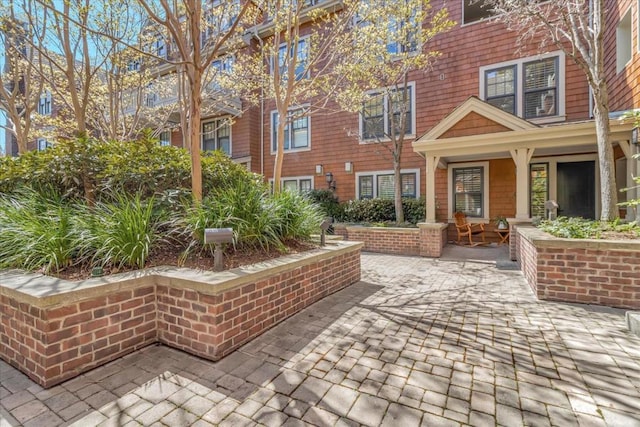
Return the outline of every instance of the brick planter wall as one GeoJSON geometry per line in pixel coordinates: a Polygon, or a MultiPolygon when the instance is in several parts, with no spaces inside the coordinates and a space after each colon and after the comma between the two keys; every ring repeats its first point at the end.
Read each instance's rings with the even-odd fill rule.
{"type": "Polygon", "coordinates": [[[352,226],[347,226],[339,224],[334,226],[334,233],[349,241],[359,241],[364,243],[364,250],[379,253],[414,256],[440,257],[447,238],[447,224],[432,224],[420,223],[417,228],[374,227],[352,226]]]}
{"type": "Polygon", "coordinates": [[[516,227],[517,236],[516,245],[516,256],[524,275],[533,291],[539,299],[592,304],[623,308],[640,309],[640,241],[620,241],[573,239],[556,238],[533,227],[516,227]]]}
{"type": "Polygon", "coordinates": [[[80,282],[71,282],[44,276],[14,271],[0,273],[0,357],[29,376],[33,380],[44,387],[49,387],[150,344],[160,342],[212,360],[217,360],[281,321],[327,295],[358,281],[360,277],[360,251],[363,244],[341,242],[322,249],[220,273],[166,267],[128,273],[80,282]]]}

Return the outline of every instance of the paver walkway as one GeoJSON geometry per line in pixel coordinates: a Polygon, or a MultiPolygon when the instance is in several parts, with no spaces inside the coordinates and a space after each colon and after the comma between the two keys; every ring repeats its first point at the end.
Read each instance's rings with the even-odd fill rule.
{"type": "Polygon", "coordinates": [[[488,264],[363,254],[363,281],[310,307],[216,364],[161,345],[150,347],[45,391],[14,369],[0,361],[0,425],[50,426],[71,424],[79,426],[163,425],[172,426],[319,425],[460,426],[640,426],[640,338],[626,331],[622,311],[536,301],[518,271],[500,271],[488,264]]]}

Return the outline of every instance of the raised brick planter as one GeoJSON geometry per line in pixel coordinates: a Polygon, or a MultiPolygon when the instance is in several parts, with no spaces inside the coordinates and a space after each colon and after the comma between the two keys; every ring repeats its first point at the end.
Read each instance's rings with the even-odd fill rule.
{"type": "Polygon", "coordinates": [[[640,241],[627,240],[623,241],[577,239],[563,239],[554,237],[534,227],[516,226],[515,252],[522,271],[531,288],[539,299],[567,302],[585,303],[615,307],[640,309],[640,241]]]}
{"type": "Polygon", "coordinates": [[[372,252],[402,255],[432,257],[441,257],[442,249],[446,243],[447,224],[434,224],[420,223],[417,228],[374,227],[335,225],[334,229],[336,234],[349,241],[359,241],[364,243],[363,250],[372,252]]]}
{"type": "Polygon", "coordinates": [[[0,273],[0,357],[26,374],[43,387],[50,387],[88,370],[155,342],[160,342],[211,360],[218,360],[286,318],[324,297],[360,280],[360,243],[340,242],[311,252],[289,256],[263,263],[219,273],[168,267],[157,268],[79,282],[71,282],[44,276],[15,271],[0,273]]]}

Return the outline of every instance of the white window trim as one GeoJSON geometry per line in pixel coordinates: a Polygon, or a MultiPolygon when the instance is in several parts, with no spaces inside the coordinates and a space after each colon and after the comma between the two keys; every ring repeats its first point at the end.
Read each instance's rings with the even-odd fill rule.
{"type": "Polygon", "coordinates": [[[52,143],[45,138],[37,138],[36,143],[36,147],[37,151],[44,151],[49,148],[53,146],[53,143],[52,143]],[[44,147],[40,146],[42,144],[44,147]]]}
{"type": "MultiPolygon", "coordinates": [[[[201,151],[204,151],[204,132],[202,132],[202,128],[203,128],[205,124],[212,122],[229,120],[231,116],[220,116],[222,117],[211,118],[203,120],[202,119],[200,133],[201,133],[200,142],[200,147],[201,151]]],[[[229,151],[228,156],[231,157],[233,152],[233,123],[230,121],[228,121],[229,131],[229,151]]],[[[218,142],[217,139],[217,134],[216,137],[216,142],[218,142]]]]}
{"type": "Polygon", "coordinates": [[[498,16],[496,15],[492,15],[492,16],[475,21],[466,23],[464,20],[464,13],[465,3],[469,0],[460,0],[461,2],[461,7],[460,26],[463,27],[488,22],[493,20],[498,16]]]}
{"type": "Polygon", "coordinates": [[[480,99],[486,100],[485,85],[485,71],[516,65],[516,95],[515,104],[516,108],[515,115],[524,119],[524,92],[523,81],[522,77],[524,64],[530,62],[556,57],[558,62],[558,76],[557,80],[558,104],[558,114],[553,116],[538,118],[533,118],[525,119],[533,123],[542,124],[544,123],[555,122],[566,119],[565,93],[566,89],[566,64],[564,51],[555,51],[547,53],[488,65],[479,67],[479,80],[480,84],[479,91],[480,99]]]}
{"type": "MultiPolygon", "coordinates": [[[[278,53],[275,58],[272,58],[270,70],[270,74],[274,75],[274,68],[277,63],[279,67],[279,53],[281,48],[286,46],[286,41],[278,46],[278,53]]],[[[298,43],[304,41],[306,47],[307,63],[309,59],[309,53],[310,45],[309,43],[310,35],[306,35],[298,37],[298,43]]],[[[307,65],[304,75],[301,79],[308,79],[310,76],[310,71],[307,65]]],[[[299,62],[299,55],[298,60],[299,62]]],[[[282,79],[282,74],[281,77],[282,79]]]]}
{"type": "MultiPolygon", "coordinates": [[[[380,170],[376,171],[355,172],[355,189],[356,193],[355,195],[357,200],[361,199],[360,198],[360,190],[359,181],[361,176],[374,176],[375,178],[373,188],[373,199],[378,198],[377,191],[377,176],[382,175],[393,175],[395,171],[391,170],[380,170]]],[[[416,178],[416,199],[420,199],[420,186],[421,182],[420,173],[420,168],[414,169],[401,169],[401,174],[415,174],[416,178]]]]}
{"type": "MultiPolygon", "coordinates": [[[[312,175],[306,175],[308,176],[303,176],[281,177],[280,181],[281,189],[285,188],[284,187],[284,181],[291,181],[296,180],[297,184],[298,191],[300,191],[300,181],[303,180],[310,180],[311,182],[311,190],[315,189],[315,177],[312,175]]],[[[269,182],[272,187],[274,180],[273,178],[269,178],[269,182]]]]}
{"type": "Polygon", "coordinates": [[[37,111],[39,115],[46,116],[50,116],[52,113],[53,108],[52,101],[52,96],[50,91],[46,90],[40,97],[39,99],[37,111]],[[47,101],[48,103],[48,110],[50,111],[40,113],[40,105],[41,107],[43,101],[45,102],[45,106],[47,101]]]}
{"type": "Polygon", "coordinates": [[[489,211],[490,213],[489,199],[489,161],[484,162],[451,163],[448,164],[447,192],[448,194],[448,219],[450,223],[454,223],[453,198],[453,193],[455,184],[453,182],[453,169],[457,169],[475,167],[483,167],[483,217],[468,217],[468,222],[477,222],[486,223],[490,222],[489,211]]]}
{"type": "MultiPolygon", "coordinates": [[[[306,111],[305,115],[307,118],[308,146],[301,148],[291,148],[283,150],[284,154],[296,152],[300,152],[311,151],[311,141],[312,143],[311,133],[312,129],[311,116],[309,113],[310,104],[305,104],[303,105],[288,108],[287,112],[288,111],[304,110],[306,111]]],[[[274,122],[274,116],[279,112],[276,110],[272,110],[270,116],[270,154],[275,155],[277,151],[273,150],[274,144],[274,135],[275,131],[274,122]]]]}
{"type": "Polygon", "coordinates": [[[631,4],[627,9],[622,15],[616,26],[616,72],[617,74],[625,70],[633,60],[633,16],[631,4]],[[628,46],[630,55],[628,60],[624,64],[620,64],[618,58],[621,52],[622,47],[619,45],[620,25],[625,18],[629,17],[629,46],[628,46]]]}
{"type": "MultiPolygon", "coordinates": [[[[415,81],[411,81],[406,85],[411,88],[411,116],[412,128],[410,133],[404,136],[405,140],[415,139],[417,134],[416,127],[417,129],[416,118],[416,88],[415,81]]],[[[389,105],[388,98],[388,92],[395,89],[395,86],[389,86],[385,88],[371,90],[366,92],[368,94],[376,94],[384,92],[384,106],[383,104],[384,124],[385,134],[388,134],[389,125],[388,110],[389,105]]],[[[361,110],[358,114],[359,124],[359,144],[368,144],[380,142],[389,142],[390,138],[386,137],[378,139],[376,138],[364,139],[364,125],[363,127],[364,118],[361,110]]]]}

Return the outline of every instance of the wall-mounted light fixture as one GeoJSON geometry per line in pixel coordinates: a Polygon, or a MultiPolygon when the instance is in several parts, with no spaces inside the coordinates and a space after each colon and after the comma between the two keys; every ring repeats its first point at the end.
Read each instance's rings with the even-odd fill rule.
{"type": "Polygon", "coordinates": [[[351,162],[345,162],[345,172],[350,173],[354,172],[353,171],[353,163],[351,162]]]}
{"type": "Polygon", "coordinates": [[[322,175],[323,173],[323,165],[319,164],[315,165],[315,171],[316,175],[322,175]]]}
{"type": "Polygon", "coordinates": [[[639,138],[640,128],[636,127],[632,129],[631,139],[631,143],[635,145],[638,145],[639,143],[639,138]]]}
{"type": "Polygon", "coordinates": [[[336,182],[334,179],[332,172],[328,172],[325,176],[327,184],[328,184],[328,188],[335,191],[336,187],[336,182]]]}

